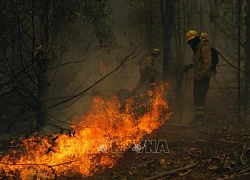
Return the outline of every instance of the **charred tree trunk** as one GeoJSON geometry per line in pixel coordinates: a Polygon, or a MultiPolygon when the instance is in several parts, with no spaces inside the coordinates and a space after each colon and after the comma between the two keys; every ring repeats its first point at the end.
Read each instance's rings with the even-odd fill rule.
{"type": "Polygon", "coordinates": [[[237,26],[237,36],[238,44],[237,42],[238,48],[237,46],[238,52],[238,58],[237,69],[238,67],[237,74],[237,87],[238,85],[237,92],[238,98],[237,109],[238,123],[240,124],[242,123],[241,112],[241,104],[242,106],[241,99],[241,74],[240,70],[241,66],[241,60],[240,56],[241,50],[241,41],[240,43],[241,35],[241,12],[242,4],[242,0],[239,0],[237,3],[237,21],[238,19],[237,26]]]}
{"type": "Polygon", "coordinates": [[[153,5],[152,0],[147,0],[146,3],[147,8],[145,17],[146,31],[147,46],[150,51],[153,47],[153,18],[152,11],[153,5]]]}
{"type": "Polygon", "coordinates": [[[49,14],[50,0],[45,0],[43,6],[43,7],[40,18],[40,40],[41,48],[39,51],[37,58],[38,73],[37,77],[38,91],[38,100],[37,104],[38,108],[37,125],[36,124],[37,130],[38,132],[42,130],[42,129],[45,125],[48,116],[46,101],[48,89],[48,78],[46,72],[45,74],[47,67],[47,60],[45,57],[45,52],[48,47],[49,37],[49,26],[48,28],[49,22],[49,14]]]}
{"type": "Polygon", "coordinates": [[[249,95],[250,91],[250,56],[250,52],[248,51],[250,48],[250,0],[247,0],[246,3],[246,21],[245,19],[246,25],[246,41],[245,50],[246,54],[245,67],[245,75],[243,91],[243,110],[245,114],[246,115],[247,115],[249,107],[249,103],[250,99],[249,95]]]}
{"type": "Polygon", "coordinates": [[[178,105],[181,101],[181,92],[183,76],[183,61],[182,40],[181,23],[181,17],[180,19],[181,13],[181,5],[180,0],[177,0],[176,3],[176,7],[177,13],[176,11],[177,16],[175,19],[175,23],[176,31],[175,35],[176,39],[176,57],[175,70],[175,74],[174,74],[176,78],[176,101],[178,105]]]}
{"type": "Polygon", "coordinates": [[[162,18],[163,36],[163,76],[165,80],[167,76],[169,68],[170,52],[170,48],[172,33],[174,18],[175,0],[161,0],[161,10],[162,18]]]}
{"type": "Polygon", "coordinates": [[[209,18],[211,25],[212,34],[211,35],[212,39],[212,43],[214,44],[216,39],[217,39],[217,18],[219,17],[218,13],[219,1],[217,0],[209,0],[210,10],[209,18]]]}

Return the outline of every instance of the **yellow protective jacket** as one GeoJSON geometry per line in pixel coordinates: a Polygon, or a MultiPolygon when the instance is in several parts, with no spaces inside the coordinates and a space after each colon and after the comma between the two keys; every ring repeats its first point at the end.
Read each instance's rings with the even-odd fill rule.
{"type": "Polygon", "coordinates": [[[211,77],[211,73],[212,59],[212,53],[210,48],[208,45],[201,41],[198,45],[195,52],[194,52],[192,57],[193,63],[193,68],[195,77],[200,76],[201,78],[204,77],[211,77]]]}
{"type": "Polygon", "coordinates": [[[147,56],[144,56],[140,59],[138,63],[140,71],[141,70],[154,70],[154,60],[153,56],[149,55],[145,55],[147,56]]]}

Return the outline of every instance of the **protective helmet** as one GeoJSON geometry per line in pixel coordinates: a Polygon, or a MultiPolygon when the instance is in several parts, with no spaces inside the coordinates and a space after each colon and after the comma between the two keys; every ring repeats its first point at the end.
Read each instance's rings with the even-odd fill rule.
{"type": "Polygon", "coordinates": [[[154,50],[153,48],[151,53],[155,55],[159,55],[161,53],[160,49],[156,48],[154,48],[154,50]]]}
{"type": "Polygon", "coordinates": [[[203,40],[209,40],[208,35],[206,32],[202,32],[200,35],[200,39],[203,40]]]}
{"type": "Polygon", "coordinates": [[[194,39],[194,38],[199,36],[198,32],[194,30],[189,30],[186,34],[186,42],[190,41],[190,40],[194,39]]]}

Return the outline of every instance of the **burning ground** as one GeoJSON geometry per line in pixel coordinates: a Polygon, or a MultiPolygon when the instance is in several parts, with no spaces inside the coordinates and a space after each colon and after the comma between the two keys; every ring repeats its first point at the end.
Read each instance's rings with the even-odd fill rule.
{"type": "MultiPolygon", "coordinates": [[[[154,98],[150,97],[151,93],[128,99],[125,107],[121,110],[121,104],[119,98],[114,95],[107,99],[100,96],[94,97],[92,105],[87,115],[81,119],[80,123],[72,127],[73,131],[66,134],[55,134],[48,137],[42,137],[35,135],[28,139],[21,139],[22,143],[12,142],[12,148],[1,157],[1,179],[22,179],[26,180],[49,179],[58,179],[62,180],[71,179],[107,180],[112,179],[122,180],[131,179],[197,179],[201,180],[212,179],[249,179],[250,164],[249,129],[234,129],[230,126],[223,126],[228,124],[227,120],[230,113],[225,107],[221,107],[224,111],[220,111],[211,107],[210,112],[213,117],[208,118],[208,123],[198,126],[194,123],[186,126],[183,121],[182,125],[175,123],[179,121],[178,113],[173,114],[169,110],[168,104],[164,99],[166,86],[160,86],[155,93],[154,98]],[[137,153],[131,150],[134,144],[138,142],[142,138],[149,140],[167,140],[169,149],[169,153],[137,153]],[[224,125],[219,123],[225,120],[224,125]],[[139,105],[140,100],[144,100],[139,105]],[[110,144],[113,142],[120,142],[118,143],[110,144]]],[[[187,112],[184,117],[187,119],[187,112]]]]}
{"type": "Polygon", "coordinates": [[[0,170],[1,169],[3,178],[20,178],[25,180],[37,178],[46,179],[52,179],[74,174],[81,174],[82,177],[87,177],[92,175],[99,170],[104,168],[112,168],[116,162],[123,155],[120,153],[112,153],[108,150],[111,146],[110,142],[119,142],[119,144],[112,144],[112,152],[116,148],[118,152],[124,151],[130,147],[135,143],[139,142],[144,135],[152,133],[153,130],[159,128],[172,114],[167,103],[164,99],[166,85],[161,85],[155,90],[153,97],[151,92],[138,98],[146,100],[146,104],[139,104],[135,103],[135,97],[129,98],[126,102],[125,108],[121,111],[121,105],[117,96],[112,96],[108,99],[98,96],[94,97],[91,109],[87,115],[81,119],[81,123],[72,127],[74,129],[73,133],[56,135],[45,137],[34,136],[30,138],[21,140],[21,144],[15,150],[11,150],[1,158],[0,170]],[[143,109],[143,113],[138,113],[138,109],[143,109]]]}

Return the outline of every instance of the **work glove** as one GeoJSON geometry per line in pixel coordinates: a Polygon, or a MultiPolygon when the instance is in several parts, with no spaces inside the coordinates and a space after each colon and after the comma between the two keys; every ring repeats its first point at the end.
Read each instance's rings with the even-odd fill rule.
{"type": "Polygon", "coordinates": [[[184,72],[187,72],[188,70],[193,68],[193,64],[188,64],[190,65],[185,65],[184,68],[184,72]]]}

